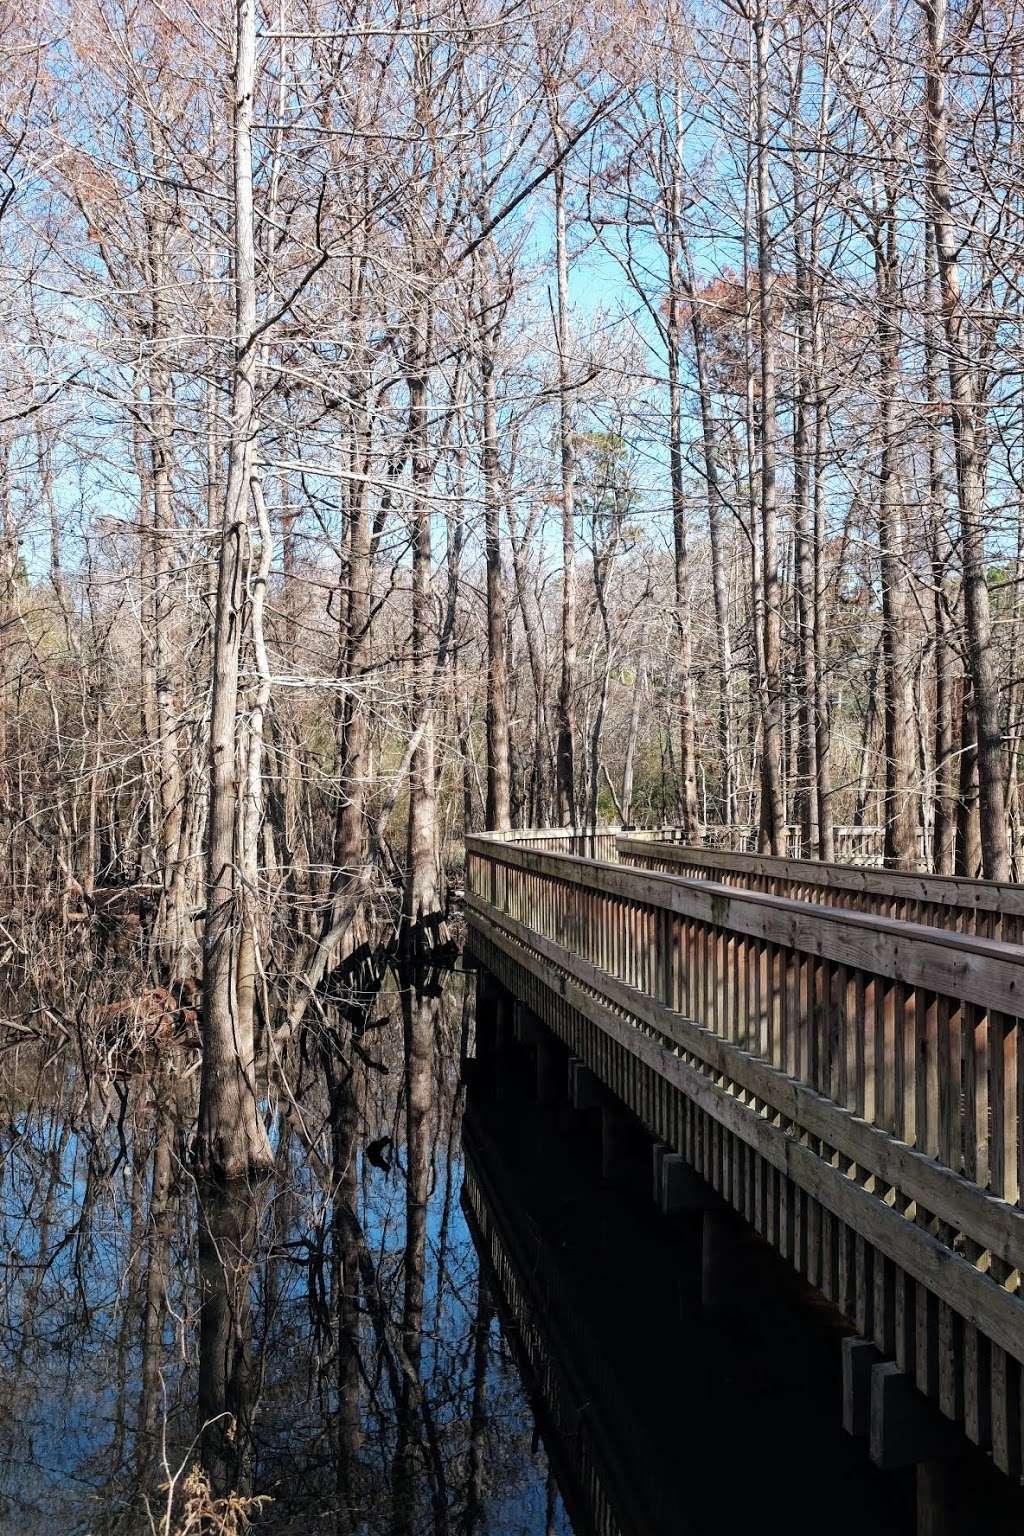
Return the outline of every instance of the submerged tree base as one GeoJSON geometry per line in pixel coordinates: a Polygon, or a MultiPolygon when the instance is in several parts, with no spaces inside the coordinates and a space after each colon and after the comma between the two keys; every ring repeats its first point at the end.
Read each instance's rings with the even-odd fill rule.
{"type": "Polygon", "coordinates": [[[251,1275],[259,1250],[261,1199],[248,1180],[223,1181],[204,1178],[197,1183],[200,1298],[198,1425],[201,1462],[214,1494],[222,1498],[230,1494],[248,1494],[251,1487],[253,1385],[251,1355],[251,1275]]]}

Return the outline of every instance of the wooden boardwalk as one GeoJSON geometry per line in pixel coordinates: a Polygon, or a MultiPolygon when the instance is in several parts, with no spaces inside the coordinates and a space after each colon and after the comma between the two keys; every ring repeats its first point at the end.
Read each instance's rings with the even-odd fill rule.
{"type": "Polygon", "coordinates": [[[1023,1073],[1017,1064],[1024,990],[1022,889],[658,845],[649,838],[557,832],[467,839],[467,900],[471,947],[483,965],[632,1111],[655,1139],[676,1153],[843,1314],[888,1375],[910,1382],[1015,1481],[1023,1472],[1022,1363],[1024,1359],[1023,1073]]]}

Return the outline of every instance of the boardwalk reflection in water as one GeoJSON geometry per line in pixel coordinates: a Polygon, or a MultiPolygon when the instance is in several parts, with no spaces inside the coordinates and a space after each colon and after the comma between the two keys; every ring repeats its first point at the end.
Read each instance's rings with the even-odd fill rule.
{"type": "Polygon", "coordinates": [[[534,1106],[528,1083],[533,1064],[511,1053],[501,1058],[501,1095],[485,1089],[470,1094],[464,1128],[464,1205],[533,1403],[577,1536],[680,1536],[738,1528],[753,1498],[794,1533],[817,1533],[825,1507],[831,1532],[912,1532],[912,1491],[907,1477],[878,1474],[839,1427],[838,1340],[782,1287],[783,1275],[749,1275],[757,1310],[712,1318],[701,1312],[699,1235],[695,1226],[669,1224],[634,1194],[605,1187],[588,1126],[534,1106]]]}

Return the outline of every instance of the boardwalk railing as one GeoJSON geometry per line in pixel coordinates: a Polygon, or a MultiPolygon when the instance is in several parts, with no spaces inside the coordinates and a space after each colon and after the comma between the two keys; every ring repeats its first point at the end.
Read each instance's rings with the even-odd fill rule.
{"type": "Polygon", "coordinates": [[[1024,1078],[1017,1065],[1024,999],[1024,948],[1015,944],[697,879],[687,879],[478,836],[467,840],[467,902],[473,947],[487,966],[552,1028],[661,1139],[674,1147],[812,1283],[1011,1475],[1020,1477],[1022,1449],[1024,1213],[1021,1209],[1024,1078]]]}
{"type": "Polygon", "coordinates": [[[575,827],[562,827],[517,830],[504,834],[486,834],[490,839],[508,841],[540,851],[568,853],[584,857],[615,860],[616,856],[616,841],[621,836],[626,834],[638,842],[647,837],[670,838],[675,833],[672,827],[663,827],[649,831],[625,834],[620,826],[599,826],[595,828],[575,827]]]}
{"type": "Polygon", "coordinates": [[[837,907],[1019,943],[1024,939],[1024,886],[862,867],[691,847],[657,840],[657,834],[636,838],[624,832],[617,841],[617,858],[621,864],[693,879],[711,880],[726,886],[837,907]]]}
{"type": "MultiPolygon", "coordinates": [[[[560,827],[537,829],[517,829],[507,834],[486,834],[490,837],[545,851],[570,853],[585,857],[616,860],[618,839],[625,838],[631,843],[655,841],[661,844],[685,845],[689,840],[680,828],[671,825],[642,829],[626,829],[616,826],[600,825],[596,827],[560,827]]],[[[834,840],[839,861],[869,866],[881,863],[885,829],[873,826],[834,827],[834,840]]],[[[731,825],[703,824],[697,829],[704,849],[750,854],[756,847],[758,831],[756,826],[743,824],[731,825]]],[[[800,827],[789,826],[784,829],[786,846],[791,857],[798,859],[801,851],[800,827]]]]}
{"type": "MultiPolygon", "coordinates": [[[[838,861],[870,866],[881,865],[883,860],[885,828],[877,825],[833,826],[833,841],[838,861]]],[[[701,843],[707,848],[740,853],[754,853],[758,845],[759,827],[752,823],[727,825],[708,823],[699,828],[701,843]]],[[[805,853],[802,830],[799,826],[791,824],[783,827],[783,844],[788,858],[799,858],[805,853]]],[[[674,828],[668,841],[691,841],[674,828]]]]}

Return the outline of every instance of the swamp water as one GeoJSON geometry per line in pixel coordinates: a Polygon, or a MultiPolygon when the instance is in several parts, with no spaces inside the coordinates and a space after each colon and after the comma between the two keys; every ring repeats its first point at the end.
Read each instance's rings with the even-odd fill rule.
{"type": "Polygon", "coordinates": [[[0,1536],[241,1531],[250,1517],[256,1532],[498,1536],[731,1532],[747,1524],[752,1498],[790,1533],[816,1533],[826,1506],[831,1532],[911,1532],[908,1481],[876,1473],[839,1427],[837,1337],[770,1277],[751,1272],[752,1307],[720,1318],[701,1313],[699,1236],[693,1225],[663,1221],[642,1197],[602,1184],[588,1117],[536,1105],[528,1047],[474,1066],[476,978],[457,970],[418,987],[385,986],[355,1032],[315,1036],[288,1069],[294,1097],[278,1119],[276,1172],[255,1202],[236,1192],[198,1202],[168,1073],[87,1088],[73,1052],[48,1060],[10,1049],[0,1057],[0,1536]],[[187,1472],[200,1418],[205,1419],[207,1456],[251,1502],[221,1508],[213,1525],[187,1472]]]}

